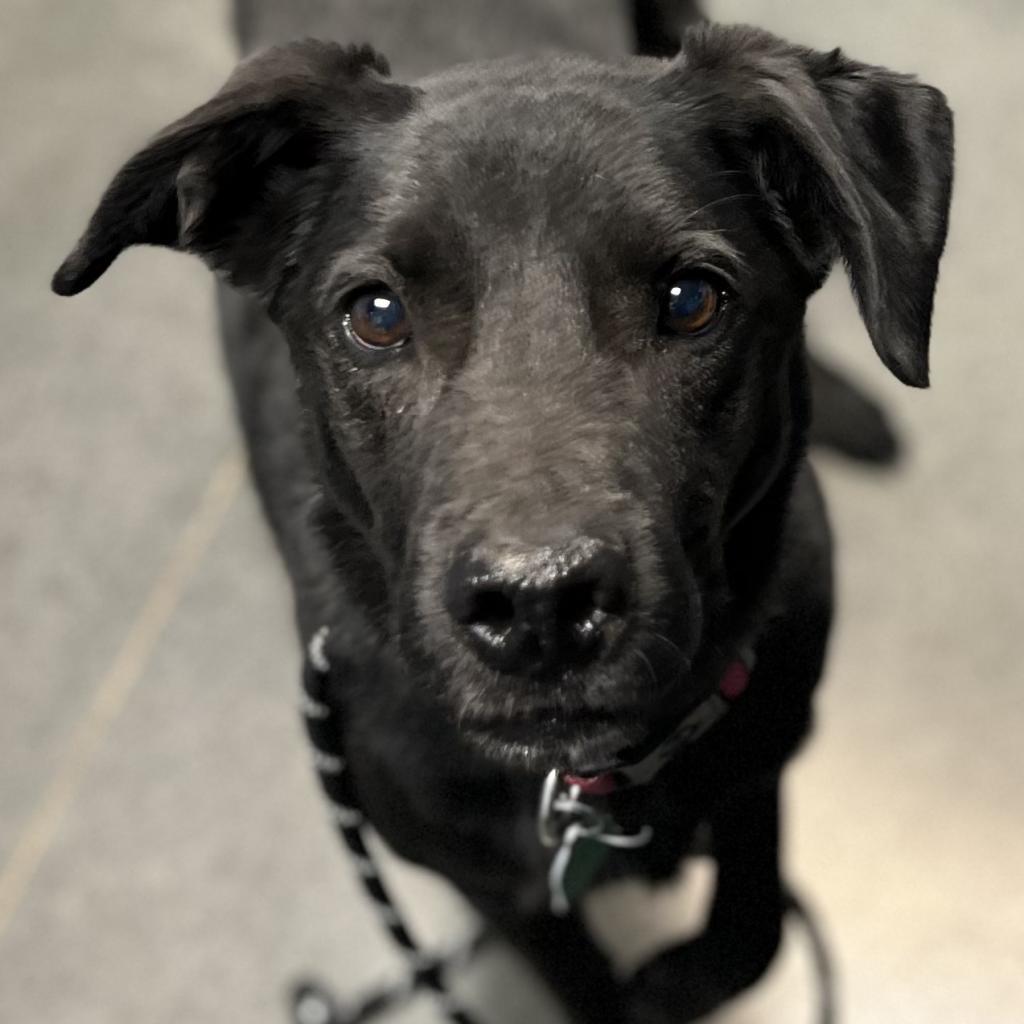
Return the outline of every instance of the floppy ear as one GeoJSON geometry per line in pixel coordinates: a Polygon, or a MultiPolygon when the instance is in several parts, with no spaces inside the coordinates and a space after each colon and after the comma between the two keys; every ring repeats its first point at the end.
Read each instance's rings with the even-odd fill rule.
{"type": "Polygon", "coordinates": [[[705,99],[729,100],[714,106],[724,116],[715,124],[718,138],[746,163],[757,190],[766,198],[773,221],[818,286],[837,255],[843,258],[868,332],[881,359],[902,382],[923,388],[928,382],[928,343],[938,265],[946,237],[952,177],[953,145],[952,115],[941,92],[908,76],[852,61],[836,50],[826,54],[794,46],[757,30],[739,27],[699,29],[687,34],[679,73],[700,77],[705,99]]]}
{"type": "Polygon", "coordinates": [[[123,166],[107,189],[78,244],[56,272],[51,286],[60,295],[76,295],[100,277],[123,249],[141,242],[194,252],[236,284],[269,293],[296,259],[296,244],[336,176],[343,173],[346,143],[361,122],[397,119],[412,105],[415,90],[384,81],[388,64],[368,47],[354,48],[310,39],[273,48],[244,61],[212,99],[165,129],[123,166]],[[328,163],[331,154],[343,158],[328,163]]]}

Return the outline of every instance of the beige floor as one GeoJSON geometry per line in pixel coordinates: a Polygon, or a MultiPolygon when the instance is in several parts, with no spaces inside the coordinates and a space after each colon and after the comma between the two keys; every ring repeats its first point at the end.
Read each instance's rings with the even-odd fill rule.
{"type": "MultiPolygon", "coordinates": [[[[295,666],[283,580],[242,476],[213,334],[210,286],[201,267],[163,252],[128,253],[109,280],[72,304],[49,297],[45,284],[112,169],[145,135],[211,92],[232,62],[225,11],[219,2],[3,0],[0,36],[0,308],[5,336],[0,348],[0,580],[0,1022],[281,1022],[280,992],[297,971],[316,968],[347,991],[395,969],[324,823],[292,707],[295,666]]],[[[839,278],[814,302],[810,320],[831,351],[886,397],[912,442],[911,457],[897,474],[873,475],[821,460],[841,549],[841,611],[815,740],[791,773],[789,851],[793,874],[824,915],[841,963],[844,1018],[859,1024],[1020,1024],[1024,1019],[1024,694],[1017,641],[1024,638],[1024,346],[1021,342],[1024,131],[1024,7],[1017,2],[720,0],[715,13],[919,74],[947,91],[957,115],[958,170],[951,238],[937,307],[933,391],[911,394],[883,377],[839,278]]],[[[735,1024],[810,1021],[805,948],[795,933],[773,978],[723,1018],[735,1024]]],[[[492,1005],[489,1021],[551,1016],[508,958],[493,954],[464,979],[468,998],[492,1005]]],[[[427,936],[453,936],[465,925],[461,909],[435,880],[404,870],[398,888],[427,936]]],[[[404,1019],[436,1020],[430,1005],[418,1004],[404,1019]]]]}

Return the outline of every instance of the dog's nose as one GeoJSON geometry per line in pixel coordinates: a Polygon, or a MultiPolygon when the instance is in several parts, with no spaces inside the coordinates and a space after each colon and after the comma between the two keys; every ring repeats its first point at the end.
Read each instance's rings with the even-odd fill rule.
{"type": "Polygon", "coordinates": [[[459,554],[447,574],[445,599],[450,615],[459,624],[468,643],[487,664],[506,672],[548,671],[583,664],[607,649],[622,629],[629,599],[630,579],[629,565],[625,552],[609,542],[586,536],[559,543],[533,547],[521,544],[477,545],[459,554]]]}

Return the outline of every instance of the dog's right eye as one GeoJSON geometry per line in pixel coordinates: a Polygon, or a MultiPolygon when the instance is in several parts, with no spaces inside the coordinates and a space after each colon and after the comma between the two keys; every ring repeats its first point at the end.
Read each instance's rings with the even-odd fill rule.
{"type": "Polygon", "coordinates": [[[726,293],[723,287],[706,275],[698,272],[687,272],[676,276],[670,281],[663,297],[660,324],[662,333],[685,337],[695,337],[705,333],[714,325],[726,303],[726,293]]]}
{"type": "Polygon", "coordinates": [[[395,349],[407,343],[412,335],[412,326],[403,302],[395,292],[383,285],[378,285],[362,291],[347,301],[344,319],[344,328],[349,340],[360,347],[376,350],[395,349]]]}

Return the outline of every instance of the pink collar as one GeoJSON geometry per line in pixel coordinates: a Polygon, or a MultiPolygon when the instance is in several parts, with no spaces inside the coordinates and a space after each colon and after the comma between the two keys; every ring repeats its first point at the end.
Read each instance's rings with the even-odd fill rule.
{"type": "Polygon", "coordinates": [[[577,787],[580,794],[598,797],[606,796],[622,788],[646,784],[651,781],[680,748],[696,741],[724,716],[731,706],[747,689],[753,669],[754,660],[752,654],[743,654],[728,665],[719,684],[718,690],[696,706],[656,748],[635,764],[592,776],[585,776],[566,773],[562,775],[562,782],[570,788],[577,787]]]}

